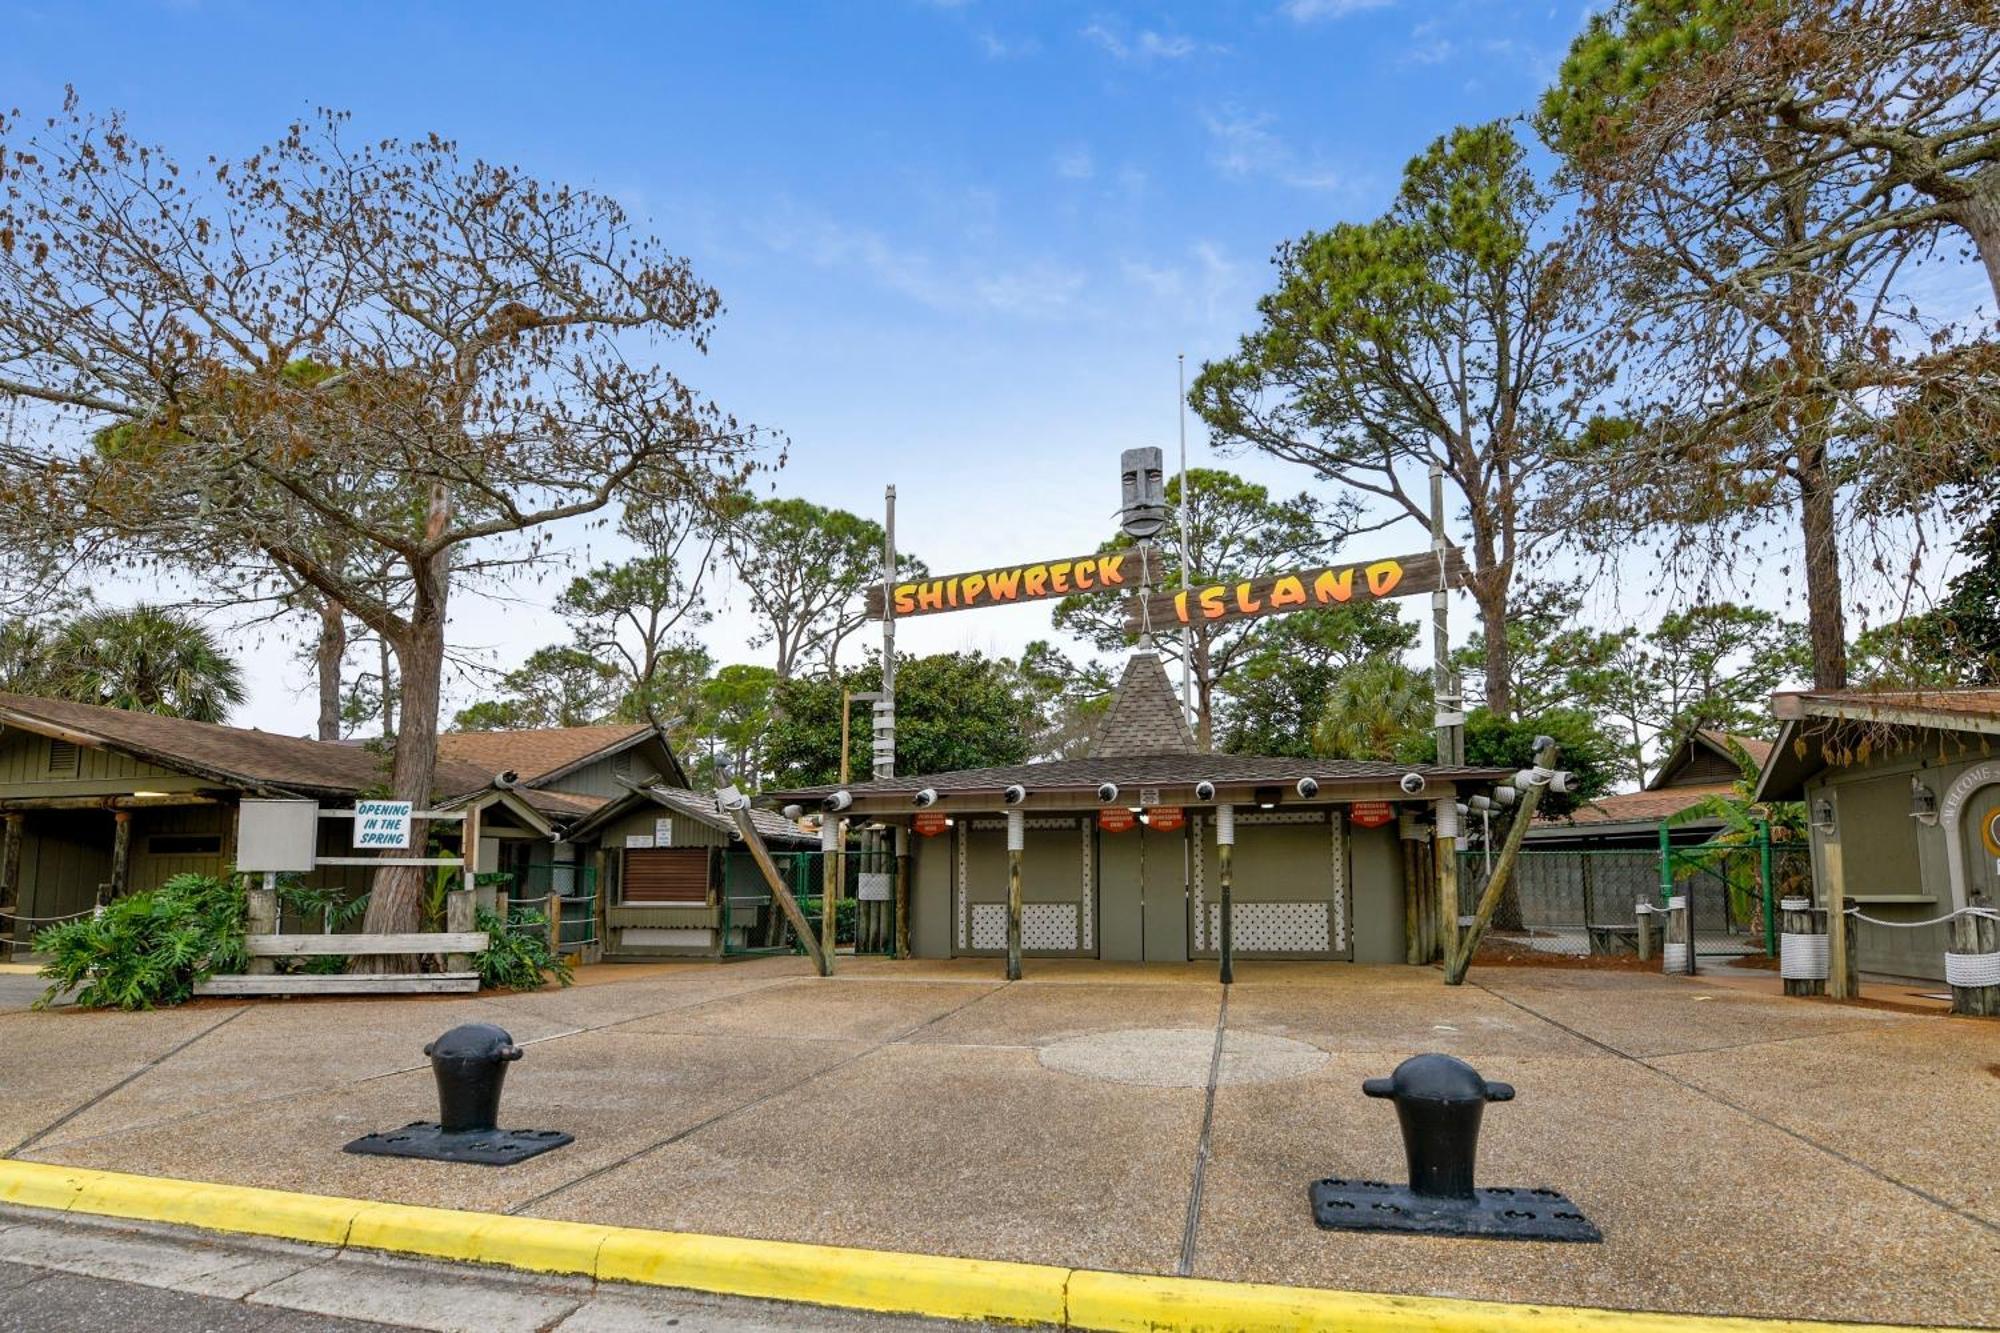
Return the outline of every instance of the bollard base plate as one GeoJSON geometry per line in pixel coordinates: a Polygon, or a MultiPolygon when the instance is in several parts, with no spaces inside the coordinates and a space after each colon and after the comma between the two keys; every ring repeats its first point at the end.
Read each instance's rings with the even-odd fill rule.
{"type": "Polygon", "coordinates": [[[1366,1180],[1330,1178],[1314,1182],[1308,1190],[1315,1222],[1320,1228],[1330,1230],[1378,1231],[1565,1242],[1602,1242],[1601,1233],[1562,1192],[1541,1188],[1479,1188],[1472,1199],[1462,1201],[1416,1195],[1406,1186],[1366,1180]]]}
{"type": "Polygon", "coordinates": [[[574,1142],[573,1135],[554,1130],[505,1130],[446,1132],[436,1123],[418,1121],[392,1131],[366,1135],[343,1146],[344,1153],[389,1156],[499,1166],[512,1164],[574,1142]]]}

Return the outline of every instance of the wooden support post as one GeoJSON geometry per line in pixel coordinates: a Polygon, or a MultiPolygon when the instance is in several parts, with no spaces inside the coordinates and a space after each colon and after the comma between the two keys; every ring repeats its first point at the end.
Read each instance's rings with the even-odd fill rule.
{"type": "Polygon", "coordinates": [[[1405,914],[1405,956],[1407,965],[1417,965],[1424,962],[1422,931],[1422,902],[1430,896],[1428,883],[1421,877],[1420,829],[1412,816],[1403,813],[1398,820],[1399,849],[1401,853],[1405,914]]]}
{"type": "MultiPolygon", "coordinates": [[[[261,886],[247,890],[246,899],[245,930],[247,935],[271,935],[277,932],[278,924],[277,877],[275,872],[265,872],[261,886]]],[[[252,956],[247,967],[248,974],[271,974],[274,970],[274,963],[270,958],[252,956]]]]}
{"type": "Polygon", "coordinates": [[[1847,919],[1844,933],[1846,945],[1843,951],[1845,962],[1844,993],[1847,998],[1860,998],[1857,937],[1854,930],[1859,923],[1855,919],[1859,913],[1859,908],[1850,906],[1845,913],[1847,919]]]}
{"type": "MultiPolygon", "coordinates": [[[[468,885],[447,892],[445,904],[445,930],[449,933],[464,933],[476,930],[476,891],[468,885]]],[[[449,972],[464,972],[472,970],[473,962],[471,954],[448,954],[445,960],[445,970],[449,972]]]]}
{"type": "Polygon", "coordinates": [[[1435,829],[1433,842],[1437,888],[1437,925],[1439,954],[1448,966],[1457,949],[1459,935],[1458,826],[1455,796],[1439,799],[1435,804],[1435,829]]]}
{"type": "MultiPolygon", "coordinates": [[[[1953,964],[1970,969],[2000,969],[2000,922],[1988,917],[1960,915],[1951,924],[1949,949],[1953,954],[1986,959],[1983,963],[1953,964]]],[[[2000,979],[1990,984],[1952,984],[1952,1013],[1971,1016],[2000,1017],[2000,979]]],[[[1994,905],[1984,894],[1974,894],[1968,900],[1968,906],[1989,909],[1994,905]]]]}
{"type": "Polygon", "coordinates": [[[1672,973],[1695,974],[1696,970],[1692,933],[1692,908],[1690,898],[1684,894],[1679,894],[1670,899],[1663,952],[1663,970],[1672,973]]]}
{"type": "Polygon", "coordinates": [[[825,816],[822,828],[822,897],[821,952],[828,959],[837,953],[837,902],[840,894],[845,822],[830,815],[825,816]]]}
{"type": "Polygon", "coordinates": [[[562,900],[552,882],[546,899],[547,907],[547,941],[550,952],[559,956],[561,952],[561,933],[563,910],[562,900]]]}
{"type": "Polygon", "coordinates": [[[110,882],[110,895],[114,900],[125,895],[129,887],[130,865],[131,820],[130,810],[113,810],[114,824],[114,834],[111,855],[110,882]]]}
{"type": "Polygon", "coordinates": [[[1826,993],[1833,998],[1851,998],[1852,962],[1849,957],[1850,947],[1844,889],[1841,845],[1837,836],[1826,841],[1823,848],[1827,872],[1826,883],[1826,929],[1828,937],[1829,970],[1826,993]]]}
{"type": "Polygon", "coordinates": [[[831,956],[822,952],[808,922],[789,888],[775,866],[762,839],[750,817],[748,800],[731,788],[723,788],[716,793],[722,809],[732,817],[746,848],[815,965],[820,976],[831,974],[831,956]]]}
{"type": "MultiPolygon", "coordinates": [[[[20,911],[20,869],[26,815],[11,811],[4,818],[4,835],[0,835],[0,912],[14,913],[20,911]]],[[[0,939],[19,936],[19,925],[11,915],[0,923],[0,939]]]]}
{"type": "MultiPolygon", "coordinates": [[[[1499,858],[1482,892],[1471,923],[1458,939],[1456,949],[1447,955],[1446,980],[1449,985],[1461,984],[1482,936],[1513,874],[1527,830],[1532,823],[1544,786],[1531,784],[1521,795],[1515,808],[1499,858]]],[[[1535,763],[1538,769],[1552,770],[1558,758],[1558,747],[1551,743],[1536,754],[1535,763]]]]}
{"type": "Polygon", "coordinates": [[[1006,980],[1019,981],[1022,974],[1022,864],[1025,836],[1025,817],[1019,810],[1009,810],[1006,816],[1008,863],[1007,939],[1006,980]]]}
{"type": "MultiPolygon", "coordinates": [[[[1807,938],[1823,936],[1826,932],[1824,911],[1811,907],[1809,899],[1784,899],[1782,915],[1781,954],[1781,976],[1783,969],[1783,936],[1807,938]]],[[[1818,996],[1826,993],[1827,986],[1824,978],[1782,976],[1782,987],[1784,995],[1797,997],[1818,996]]],[[[1788,946],[1797,956],[1811,952],[1811,946],[1788,946]]]]}
{"type": "Polygon", "coordinates": [[[1220,901],[1218,941],[1219,979],[1222,985],[1233,985],[1233,847],[1235,839],[1234,810],[1233,805],[1223,804],[1216,808],[1216,836],[1218,847],[1218,872],[1220,901]]]}
{"type": "Polygon", "coordinates": [[[907,959],[910,955],[909,902],[910,874],[910,829],[899,824],[893,831],[895,860],[893,955],[896,959],[907,959]]]}
{"type": "Polygon", "coordinates": [[[1635,903],[1636,943],[1637,956],[1641,962],[1649,961],[1652,953],[1653,914],[1650,903],[1643,900],[1635,903]]]}

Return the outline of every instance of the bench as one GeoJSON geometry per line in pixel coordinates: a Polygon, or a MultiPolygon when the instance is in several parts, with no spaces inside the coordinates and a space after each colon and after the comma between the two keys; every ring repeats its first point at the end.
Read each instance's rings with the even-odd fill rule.
{"type": "MultiPolygon", "coordinates": [[[[195,984],[196,996],[237,996],[315,994],[463,993],[479,990],[479,973],[460,969],[431,973],[294,974],[282,975],[270,972],[214,976],[195,984]]],[[[488,934],[480,930],[391,934],[256,934],[245,937],[245,952],[254,959],[376,955],[437,954],[458,960],[488,948],[488,934]]]]}
{"type": "Polygon", "coordinates": [[[1638,927],[1636,923],[1591,925],[1587,927],[1590,953],[1597,956],[1636,955],[1638,951],[1638,927]]]}

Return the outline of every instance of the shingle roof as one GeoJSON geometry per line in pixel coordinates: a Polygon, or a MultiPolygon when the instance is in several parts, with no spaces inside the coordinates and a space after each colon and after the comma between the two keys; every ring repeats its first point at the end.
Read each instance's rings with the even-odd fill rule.
{"type": "Polygon", "coordinates": [[[1773,746],[1773,742],[1746,735],[1723,732],[1711,729],[1702,729],[1699,734],[1727,754],[1728,742],[1733,742],[1744,750],[1754,763],[1761,768],[1768,758],[1773,746]]]}
{"type": "MultiPolygon", "coordinates": [[[[1566,822],[1579,825],[1600,823],[1657,822],[1699,804],[1710,796],[1728,794],[1735,790],[1734,783],[1711,783],[1647,790],[1599,797],[1577,808],[1566,822]]],[[[1565,821],[1558,819],[1545,822],[1561,826],[1565,821]]]]}
{"type": "MultiPolygon", "coordinates": [[[[733,820],[721,812],[713,793],[677,787],[650,785],[632,788],[627,794],[602,803],[599,808],[570,830],[570,836],[587,838],[639,801],[644,800],[675,811],[715,829],[735,835],[737,830],[733,820]]],[[[797,845],[817,845],[817,836],[801,829],[797,824],[777,813],[753,807],[750,813],[753,824],[764,839],[797,845]]]]}
{"type": "MultiPolygon", "coordinates": [[[[388,758],[360,745],[323,741],[60,700],[0,693],[0,723],[124,752],[163,766],[217,781],[219,785],[284,791],[307,795],[334,794],[346,796],[382,786],[388,778],[388,758]]],[[[452,797],[487,788],[495,774],[480,765],[440,758],[434,784],[440,796],[452,797]]]]}
{"type": "Polygon", "coordinates": [[[1138,651],[1129,658],[1122,679],[1089,747],[1091,757],[1193,754],[1196,746],[1181,703],[1175,696],[1161,659],[1151,651],[1138,651]]]}
{"type": "MultiPolygon", "coordinates": [[[[1395,764],[1371,761],[1222,754],[1171,753],[1070,759],[851,783],[845,788],[856,797],[871,795],[908,795],[927,787],[943,792],[994,791],[1016,783],[1035,791],[1061,790],[1090,791],[1106,780],[1123,787],[1188,785],[1200,781],[1289,785],[1308,775],[1324,786],[1341,783],[1368,784],[1393,783],[1412,770],[1438,780],[1494,781],[1513,772],[1507,769],[1395,764]]],[[[833,785],[763,793],[767,799],[818,799],[837,789],[833,785]]]]}
{"type": "Polygon", "coordinates": [[[1881,690],[1805,691],[1774,696],[1774,705],[1781,718],[1791,711],[1785,705],[1795,699],[1805,713],[1817,712],[1815,706],[1841,710],[1842,715],[1878,710],[1887,713],[1930,713],[1946,718],[2000,718],[2000,689],[1986,688],[1945,690],[1881,690]]]}
{"type": "Polygon", "coordinates": [[[495,773],[512,770],[523,784],[530,786],[602,753],[613,752],[654,732],[649,723],[520,730],[448,732],[439,736],[439,757],[474,764],[495,773]]]}

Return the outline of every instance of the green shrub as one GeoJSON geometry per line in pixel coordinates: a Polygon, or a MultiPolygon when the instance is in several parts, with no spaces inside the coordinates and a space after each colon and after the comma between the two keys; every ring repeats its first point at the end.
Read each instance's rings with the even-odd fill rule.
{"type": "Polygon", "coordinates": [[[572,983],[572,970],[566,961],[548,946],[547,918],[538,913],[522,913],[510,922],[483,908],[477,911],[475,928],[488,933],[488,948],[472,956],[483,988],[504,988],[518,991],[539,989],[545,985],[551,974],[564,988],[572,983]]]}
{"type": "Polygon", "coordinates": [[[207,875],[185,874],[173,877],[154,890],[129,895],[108,905],[101,914],[49,927],[36,935],[33,948],[52,957],[40,973],[52,982],[35,1007],[45,1008],[73,990],[79,1007],[136,1010],[180,1003],[190,997],[195,982],[217,972],[242,972],[246,966],[244,894],[236,885],[207,875]]]}

